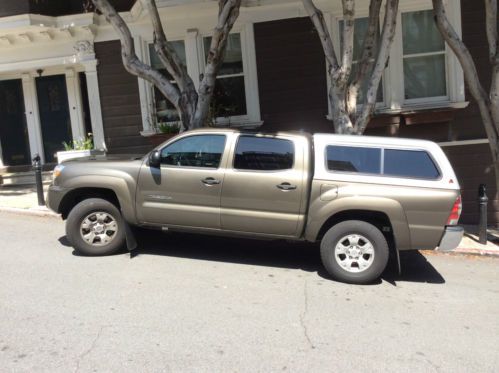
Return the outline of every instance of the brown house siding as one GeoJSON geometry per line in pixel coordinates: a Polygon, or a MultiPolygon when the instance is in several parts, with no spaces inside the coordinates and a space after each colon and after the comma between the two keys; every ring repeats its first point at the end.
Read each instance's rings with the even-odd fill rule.
{"type": "Polygon", "coordinates": [[[320,42],[309,17],[258,23],[254,25],[260,103],[261,116],[264,123],[261,130],[274,131],[288,129],[304,130],[316,132],[323,132],[330,131],[331,123],[325,119],[328,113],[327,104],[327,90],[325,61],[320,42]]]}
{"type": "Polygon", "coordinates": [[[123,66],[121,56],[121,49],[119,41],[94,43],[96,56],[99,61],[98,70],[99,86],[106,144],[110,153],[145,153],[151,148],[146,139],[139,134],[142,129],[142,122],[138,84],[137,78],[128,73],[123,66]]]}

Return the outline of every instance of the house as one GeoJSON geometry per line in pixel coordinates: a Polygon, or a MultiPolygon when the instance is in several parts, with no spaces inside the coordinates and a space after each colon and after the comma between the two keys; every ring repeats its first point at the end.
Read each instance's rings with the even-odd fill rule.
{"type": "MultiPolygon", "coordinates": [[[[146,82],[127,73],[122,65],[119,42],[115,33],[102,16],[86,11],[87,0],[0,0],[0,171],[7,172],[26,170],[34,153],[40,154],[47,168],[55,163],[54,153],[61,148],[62,142],[85,137],[88,132],[93,132],[96,148],[106,148],[109,153],[145,153],[151,147],[147,138],[159,122],[170,123],[178,119],[171,105],[146,82]]],[[[244,0],[238,20],[229,39],[225,61],[217,81],[216,103],[213,110],[217,125],[250,128],[272,131],[293,129],[317,132],[332,132],[327,98],[328,84],[325,60],[319,39],[300,2],[291,0],[244,0]]],[[[495,196],[493,171],[487,170],[491,162],[488,144],[477,108],[465,89],[463,75],[457,60],[442,40],[433,23],[430,0],[401,0],[396,35],[380,90],[376,116],[369,125],[366,134],[422,138],[438,142],[449,156],[458,174],[463,190],[464,209],[461,222],[476,223],[478,218],[476,195],[479,183],[489,184],[489,196],[495,196]]],[[[178,0],[156,0],[168,38],[185,63],[192,78],[202,74],[206,47],[215,22],[218,9],[216,1],[178,0]]],[[[448,2],[448,15],[475,57],[479,71],[485,81],[490,71],[485,33],[483,3],[453,0],[448,2]]],[[[147,12],[140,1],[128,0],[111,0],[130,26],[139,58],[160,68],[152,46],[152,30],[147,12]]],[[[317,1],[317,5],[324,11],[330,29],[339,36],[341,5],[339,0],[317,1]]],[[[368,11],[368,0],[357,0],[357,29],[362,30],[368,11]]],[[[489,221],[495,225],[499,220],[497,200],[489,202],[489,221]]],[[[355,43],[362,45],[358,32],[355,43]]]]}

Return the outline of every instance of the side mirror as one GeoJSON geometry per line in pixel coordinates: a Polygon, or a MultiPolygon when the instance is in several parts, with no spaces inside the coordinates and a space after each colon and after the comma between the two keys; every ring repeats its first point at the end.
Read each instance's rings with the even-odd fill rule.
{"type": "Polygon", "coordinates": [[[149,165],[150,167],[159,168],[161,163],[161,155],[159,150],[154,150],[156,151],[151,152],[149,156],[149,165]]]}

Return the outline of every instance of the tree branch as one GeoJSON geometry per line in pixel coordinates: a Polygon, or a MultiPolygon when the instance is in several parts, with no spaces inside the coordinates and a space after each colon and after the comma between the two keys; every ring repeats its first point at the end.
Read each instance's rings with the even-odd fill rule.
{"type": "Polygon", "coordinates": [[[349,115],[352,116],[356,113],[358,95],[363,81],[372,70],[376,60],[375,56],[379,35],[379,19],[382,0],[371,0],[369,10],[368,25],[362,48],[362,53],[355,76],[348,88],[347,100],[349,107],[349,115]]]}
{"type": "Polygon", "coordinates": [[[343,12],[343,22],[342,45],[342,56],[341,75],[340,82],[337,82],[342,85],[347,83],[349,79],[352,67],[354,46],[355,13],[355,0],[342,0],[343,12]]]}
{"type": "Polygon", "coordinates": [[[207,57],[204,74],[199,86],[197,103],[194,120],[194,127],[200,127],[204,125],[203,121],[206,118],[211,100],[215,87],[217,74],[222,64],[230,31],[232,30],[233,26],[239,15],[239,11],[241,4],[241,0],[219,0],[219,10],[217,26],[215,27],[207,57]]]}
{"type": "Polygon", "coordinates": [[[499,58],[498,31],[498,19],[497,4],[497,0],[485,0],[486,20],[486,31],[489,48],[490,59],[492,64],[496,64],[499,63],[499,58]]]}
{"type": "Polygon", "coordinates": [[[489,141],[492,152],[492,159],[496,165],[499,158],[498,149],[498,136],[497,121],[495,124],[490,107],[490,100],[480,82],[475,64],[469,51],[450,23],[447,17],[444,5],[442,0],[432,0],[433,4],[435,20],[438,28],[443,37],[458,58],[463,69],[465,79],[470,92],[478,104],[480,112],[489,141]]]}
{"type": "Polygon", "coordinates": [[[169,73],[177,83],[181,91],[191,90],[195,90],[193,82],[187,72],[187,69],[183,61],[182,61],[168,42],[164,30],[159,14],[155,0],[142,0],[145,4],[151,19],[154,32],[154,46],[157,54],[163,64],[169,73]]]}
{"type": "Polygon", "coordinates": [[[313,0],[302,0],[305,10],[309,16],[313,23],[316,30],[317,30],[327,61],[328,61],[330,73],[334,73],[339,71],[339,67],[338,62],[332,41],[331,37],[324,18],[322,11],[320,10],[314,5],[313,0]]]}
{"type": "Polygon", "coordinates": [[[107,0],[91,0],[97,9],[102,13],[118,35],[121,43],[122,55],[123,64],[127,71],[134,75],[144,79],[154,84],[163,95],[178,109],[179,105],[180,94],[178,88],[173,85],[165,76],[150,66],[140,61],[136,54],[134,43],[130,30],[125,22],[107,0]]]}
{"type": "Polygon", "coordinates": [[[386,67],[388,61],[390,50],[395,34],[398,10],[399,0],[387,0],[385,8],[385,14],[380,44],[374,68],[370,78],[366,96],[359,119],[356,124],[356,132],[361,135],[365,130],[374,112],[379,84],[381,80],[383,72],[386,67]]]}

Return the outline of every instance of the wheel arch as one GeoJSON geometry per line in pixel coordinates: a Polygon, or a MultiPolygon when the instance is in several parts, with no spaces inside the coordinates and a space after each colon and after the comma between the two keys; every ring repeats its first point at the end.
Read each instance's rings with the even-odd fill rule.
{"type": "Polygon", "coordinates": [[[86,199],[93,198],[100,198],[106,200],[110,202],[114,205],[121,211],[121,205],[117,195],[115,191],[109,188],[95,187],[82,187],[73,189],[66,194],[62,199],[59,206],[59,212],[64,220],[69,214],[74,207],[79,203],[86,199]]]}

